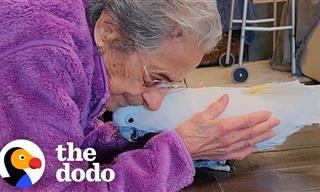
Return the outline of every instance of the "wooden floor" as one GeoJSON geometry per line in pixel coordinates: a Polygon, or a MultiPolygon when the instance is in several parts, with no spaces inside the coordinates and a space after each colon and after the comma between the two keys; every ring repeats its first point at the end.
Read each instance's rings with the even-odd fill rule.
{"type": "MultiPolygon", "coordinates": [[[[231,173],[221,172],[204,169],[198,169],[196,175],[194,182],[191,186],[183,190],[187,192],[237,192],[257,192],[284,191],[288,192],[295,191],[299,192],[308,191],[320,191],[320,128],[317,124],[306,127],[297,133],[289,137],[287,141],[275,150],[255,153],[249,156],[245,159],[241,161],[233,161],[229,162],[233,169],[231,173]]],[[[243,86],[247,86],[264,83],[278,81],[288,81],[292,79],[290,74],[272,71],[267,64],[267,62],[259,62],[247,65],[251,74],[251,79],[243,86]]],[[[193,86],[197,81],[202,80],[206,86],[235,86],[226,76],[231,69],[216,69],[202,69],[198,70],[189,76],[186,81],[189,86],[193,86]]],[[[302,81],[309,81],[305,77],[302,81]]]]}

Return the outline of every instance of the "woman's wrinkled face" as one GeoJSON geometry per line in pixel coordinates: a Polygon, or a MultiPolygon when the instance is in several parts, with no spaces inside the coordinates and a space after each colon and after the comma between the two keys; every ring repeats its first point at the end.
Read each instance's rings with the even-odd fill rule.
{"type": "Polygon", "coordinates": [[[200,62],[204,54],[203,50],[198,46],[196,40],[178,30],[172,34],[165,40],[161,44],[157,50],[147,52],[137,51],[129,54],[119,50],[112,45],[113,42],[121,42],[121,36],[117,26],[117,22],[104,11],[103,11],[94,28],[94,35],[95,41],[98,46],[103,47],[104,52],[103,56],[108,75],[110,93],[110,97],[107,106],[107,110],[114,111],[120,107],[131,105],[143,105],[151,110],[156,110],[160,107],[163,100],[168,91],[168,88],[161,88],[154,86],[154,82],[162,81],[172,83],[182,81],[190,71],[192,71],[200,62]]]}
{"type": "Polygon", "coordinates": [[[109,111],[113,111],[120,107],[131,105],[143,105],[150,110],[156,110],[160,107],[163,100],[169,89],[165,88],[160,88],[152,84],[151,82],[160,81],[173,83],[182,81],[190,71],[192,71],[201,61],[204,54],[202,50],[197,46],[196,42],[190,39],[187,39],[182,36],[180,37],[167,39],[157,51],[148,54],[134,53],[129,56],[123,55],[123,67],[110,66],[107,60],[107,70],[109,74],[109,81],[111,93],[107,108],[109,111]]]}

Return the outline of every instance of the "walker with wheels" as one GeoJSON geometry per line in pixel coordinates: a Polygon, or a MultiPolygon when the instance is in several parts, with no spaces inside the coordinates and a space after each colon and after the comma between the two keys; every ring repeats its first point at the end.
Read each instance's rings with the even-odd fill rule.
{"type": "Polygon", "coordinates": [[[246,81],[249,77],[249,73],[247,68],[243,64],[244,51],[245,35],[246,31],[258,31],[273,32],[273,52],[275,51],[276,31],[287,30],[291,30],[291,54],[292,72],[295,76],[296,72],[296,65],[295,54],[296,50],[295,37],[295,0],[290,0],[292,1],[291,14],[291,25],[287,26],[277,26],[277,6],[278,0],[273,0],[273,18],[251,20],[247,20],[247,16],[248,0],[244,0],[243,9],[243,15],[242,20],[234,19],[235,0],[232,0],[231,5],[231,13],[230,18],[228,35],[227,52],[223,54],[219,57],[219,63],[221,67],[229,67],[235,64],[235,56],[231,53],[231,49],[232,33],[233,24],[237,23],[242,24],[241,28],[240,45],[239,60],[238,58],[239,63],[232,71],[231,77],[234,83],[242,83],[246,81]],[[249,26],[246,24],[270,23],[268,22],[273,22],[273,27],[263,27],[249,26]]]}

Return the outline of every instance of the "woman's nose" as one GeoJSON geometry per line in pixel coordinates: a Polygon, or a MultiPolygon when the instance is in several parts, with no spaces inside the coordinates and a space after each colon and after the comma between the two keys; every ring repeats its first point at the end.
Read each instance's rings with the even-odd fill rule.
{"type": "Polygon", "coordinates": [[[154,90],[143,93],[142,96],[144,100],[144,106],[150,110],[155,111],[159,109],[164,99],[164,98],[168,92],[168,89],[160,89],[158,90],[154,90]]]}

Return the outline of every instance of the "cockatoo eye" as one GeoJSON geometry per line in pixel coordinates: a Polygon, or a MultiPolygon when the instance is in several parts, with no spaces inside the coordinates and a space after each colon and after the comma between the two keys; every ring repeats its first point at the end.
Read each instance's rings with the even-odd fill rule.
{"type": "Polygon", "coordinates": [[[25,156],[23,155],[19,155],[19,159],[22,160],[26,159],[25,158],[25,156]]]}
{"type": "Polygon", "coordinates": [[[135,123],[134,122],[134,118],[132,117],[127,117],[126,119],[126,123],[129,124],[135,123]]]}
{"type": "Polygon", "coordinates": [[[129,123],[133,123],[134,122],[134,118],[130,117],[128,120],[129,123]]]}

